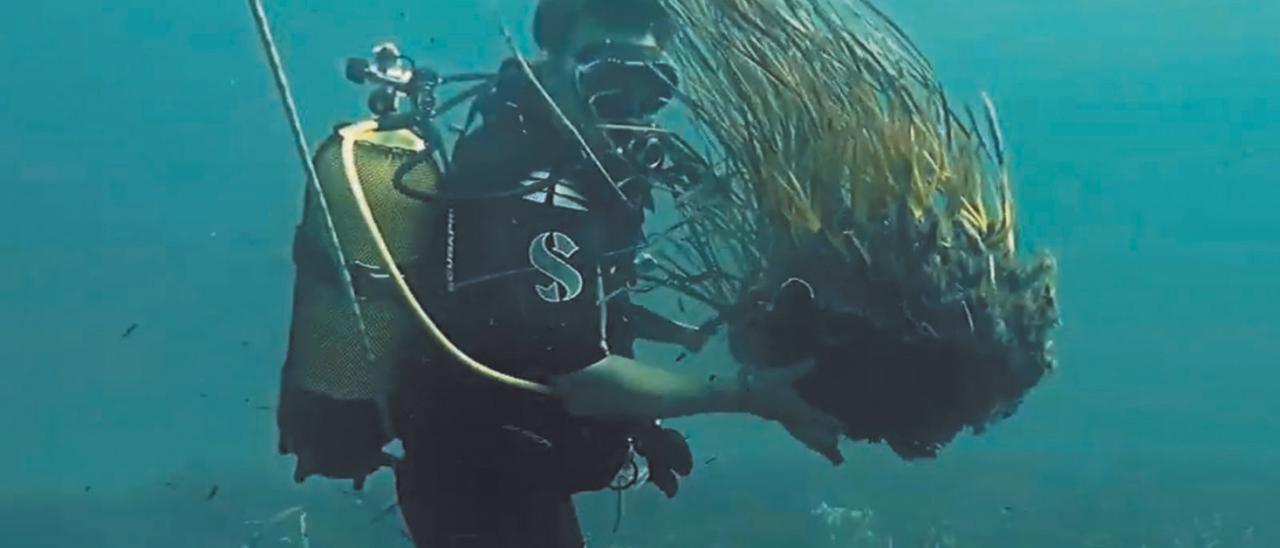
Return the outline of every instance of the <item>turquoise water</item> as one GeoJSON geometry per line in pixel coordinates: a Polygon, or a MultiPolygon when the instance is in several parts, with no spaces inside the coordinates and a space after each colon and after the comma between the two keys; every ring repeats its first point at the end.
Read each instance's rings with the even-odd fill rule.
{"type": "MultiPolygon", "coordinates": [[[[930,56],[955,98],[972,101],[988,90],[999,105],[1018,180],[1024,239],[1060,256],[1065,326],[1059,331],[1062,369],[1033,394],[1018,416],[981,437],[961,439],[934,462],[902,463],[880,446],[848,446],[849,463],[834,470],[768,425],[743,418],[681,420],[702,465],[673,502],[647,490],[630,496],[621,530],[614,535],[611,495],[581,497],[581,517],[594,546],[665,547],[888,546],[924,546],[933,531],[964,546],[1279,546],[1274,509],[1280,506],[1280,423],[1273,417],[1280,341],[1280,218],[1271,211],[1280,196],[1280,3],[1102,0],[1065,2],[900,0],[884,4],[930,56]],[[873,511],[875,544],[850,544],[854,527],[831,528],[811,512],[822,504],[873,511]]],[[[301,174],[243,2],[35,2],[9,8],[0,32],[0,160],[7,167],[0,204],[0,363],[7,374],[0,395],[0,547],[239,547],[256,529],[246,524],[299,504],[309,512],[312,546],[403,546],[394,517],[370,523],[391,498],[388,477],[378,476],[361,496],[338,482],[291,483],[291,462],[276,456],[272,405],[285,346],[293,275],[288,246],[300,211],[301,174]]],[[[333,122],[361,115],[364,94],[342,80],[341,60],[388,38],[444,71],[489,69],[507,51],[498,31],[500,20],[523,32],[528,2],[290,0],[267,2],[310,136],[318,139],[333,122]]],[[[713,367],[711,354],[679,367],[713,367]]]]}

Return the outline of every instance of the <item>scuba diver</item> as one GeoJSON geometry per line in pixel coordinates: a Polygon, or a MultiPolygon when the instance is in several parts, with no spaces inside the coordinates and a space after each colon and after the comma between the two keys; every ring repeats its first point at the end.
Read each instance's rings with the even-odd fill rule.
{"type": "Polygon", "coordinates": [[[425,338],[396,373],[387,411],[390,434],[402,442],[402,458],[386,457],[375,406],[366,402],[347,402],[285,388],[281,397],[281,452],[298,455],[298,481],[314,474],[358,482],[385,465],[394,469],[399,506],[413,542],[426,548],[576,548],[584,545],[571,495],[650,482],[672,497],[694,462],[683,436],[658,421],[706,413],[745,413],[781,423],[794,438],[838,465],[838,423],[799,398],[793,383],[811,369],[802,366],[745,373],[736,379],[716,379],[644,364],[634,359],[633,344],[639,338],[701,350],[711,331],[678,324],[629,300],[643,266],[644,219],[661,178],[687,175],[655,129],[654,117],[678,95],[678,74],[662,53],[678,30],[659,0],[540,0],[534,20],[534,39],[544,55],[528,63],[518,58],[504,62],[491,86],[473,101],[469,124],[456,143],[439,187],[439,228],[420,261],[404,265],[405,277],[458,348],[496,370],[551,386],[555,396],[519,390],[476,375],[425,338]]]}

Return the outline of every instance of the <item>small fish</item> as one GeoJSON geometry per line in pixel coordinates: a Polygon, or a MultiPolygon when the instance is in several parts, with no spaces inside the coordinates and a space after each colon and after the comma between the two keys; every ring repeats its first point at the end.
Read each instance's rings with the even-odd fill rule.
{"type": "Polygon", "coordinates": [[[709,465],[717,461],[719,457],[712,457],[704,461],[704,465],[709,465]]]}
{"type": "Polygon", "coordinates": [[[210,488],[210,490],[206,496],[206,501],[210,501],[218,495],[219,489],[219,485],[215,484],[210,488]]]}
{"type": "Polygon", "coordinates": [[[162,484],[164,484],[164,486],[171,489],[176,487],[175,483],[171,481],[166,481],[162,484]]]}
{"type": "Polygon", "coordinates": [[[678,363],[683,361],[683,360],[687,358],[688,354],[687,352],[681,352],[680,354],[675,357],[674,361],[678,363]]]}
{"type": "Polygon", "coordinates": [[[1014,506],[1009,506],[1007,505],[1003,507],[1001,511],[1003,515],[1008,515],[1012,514],[1015,510],[1014,506]]]}
{"type": "Polygon", "coordinates": [[[274,407],[273,406],[265,405],[259,405],[252,408],[255,410],[267,412],[265,411],[273,411],[274,407]]]}
{"type": "Polygon", "coordinates": [[[128,338],[138,329],[139,325],[138,323],[133,323],[126,329],[120,337],[122,340],[128,338]]]}
{"type": "Polygon", "coordinates": [[[202,399],[206,399],[209,397],[207,393],[200,393],[199,396],[202,399]]]}
{"type": "Polygon", "coordinates": [[[708,378],[709,383],[710,382],[715,382],[718,378],[719,377],[715,374],[710,374],[708,378]]]}
{"type": "Polygon", "coordinates": [[[91,491],[92,490],[92,486],[91,485],[88,485],[84,486],[84,492],[87,493],[91,491]]]}
{"type": "Polygon", "coordinates": [[[678,310],[682,313],[686,312],[686,309],[685,304],[683,298],[677,298],[677,304],[678,310]]]}

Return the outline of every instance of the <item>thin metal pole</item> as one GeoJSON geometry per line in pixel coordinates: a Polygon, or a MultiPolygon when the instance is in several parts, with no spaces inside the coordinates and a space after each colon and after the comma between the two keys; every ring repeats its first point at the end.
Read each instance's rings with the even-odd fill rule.
{"type": "Polygon", "coordinates": [[[338,270],[351,305],[367,358],[372,360],[373,356],[368,334],[359,300],[355,292],[354,285],[328,203],[312,161],[310,149],[303,131],[295,103],[261,0],[249,0],[249,4],[280,98],[293,135],[295,146],[310,185],[315,193],[330,236],[337,263],[338,270]]]}

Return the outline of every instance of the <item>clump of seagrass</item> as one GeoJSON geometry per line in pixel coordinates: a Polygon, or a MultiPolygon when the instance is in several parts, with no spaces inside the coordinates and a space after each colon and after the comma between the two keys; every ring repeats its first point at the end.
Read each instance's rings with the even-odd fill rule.
{"type": "Polygon", "coordinates": [[[704,160],[703,189],[677,202],[683,220],[662,252],[662,284],[709,303],[729,326],[732,347],[739,360],[754,366],[784,366],[799,359],[818,359],[820,368],[800,386],[806,397],[842,420],[851,438],[886,442],[904,458],[931,456],[966,427],[976,432],[1014,411],[1024,395],[1054,366],[1051,335],[1058,323],[1054,259],[1046,253],[1029,260],[1018,257],[1014,201],[995,109],[986,97],[983,127],[967,108],[964,119],[950,106],[927,61],[895,24],[869,3],[834,0],[667,0],[668,9],[685,24],[671,55],[682,70],[688,114],[711,150],[696,155],[704,160]],[[779,289],[792,277],[806,281],[779,289]]]}

